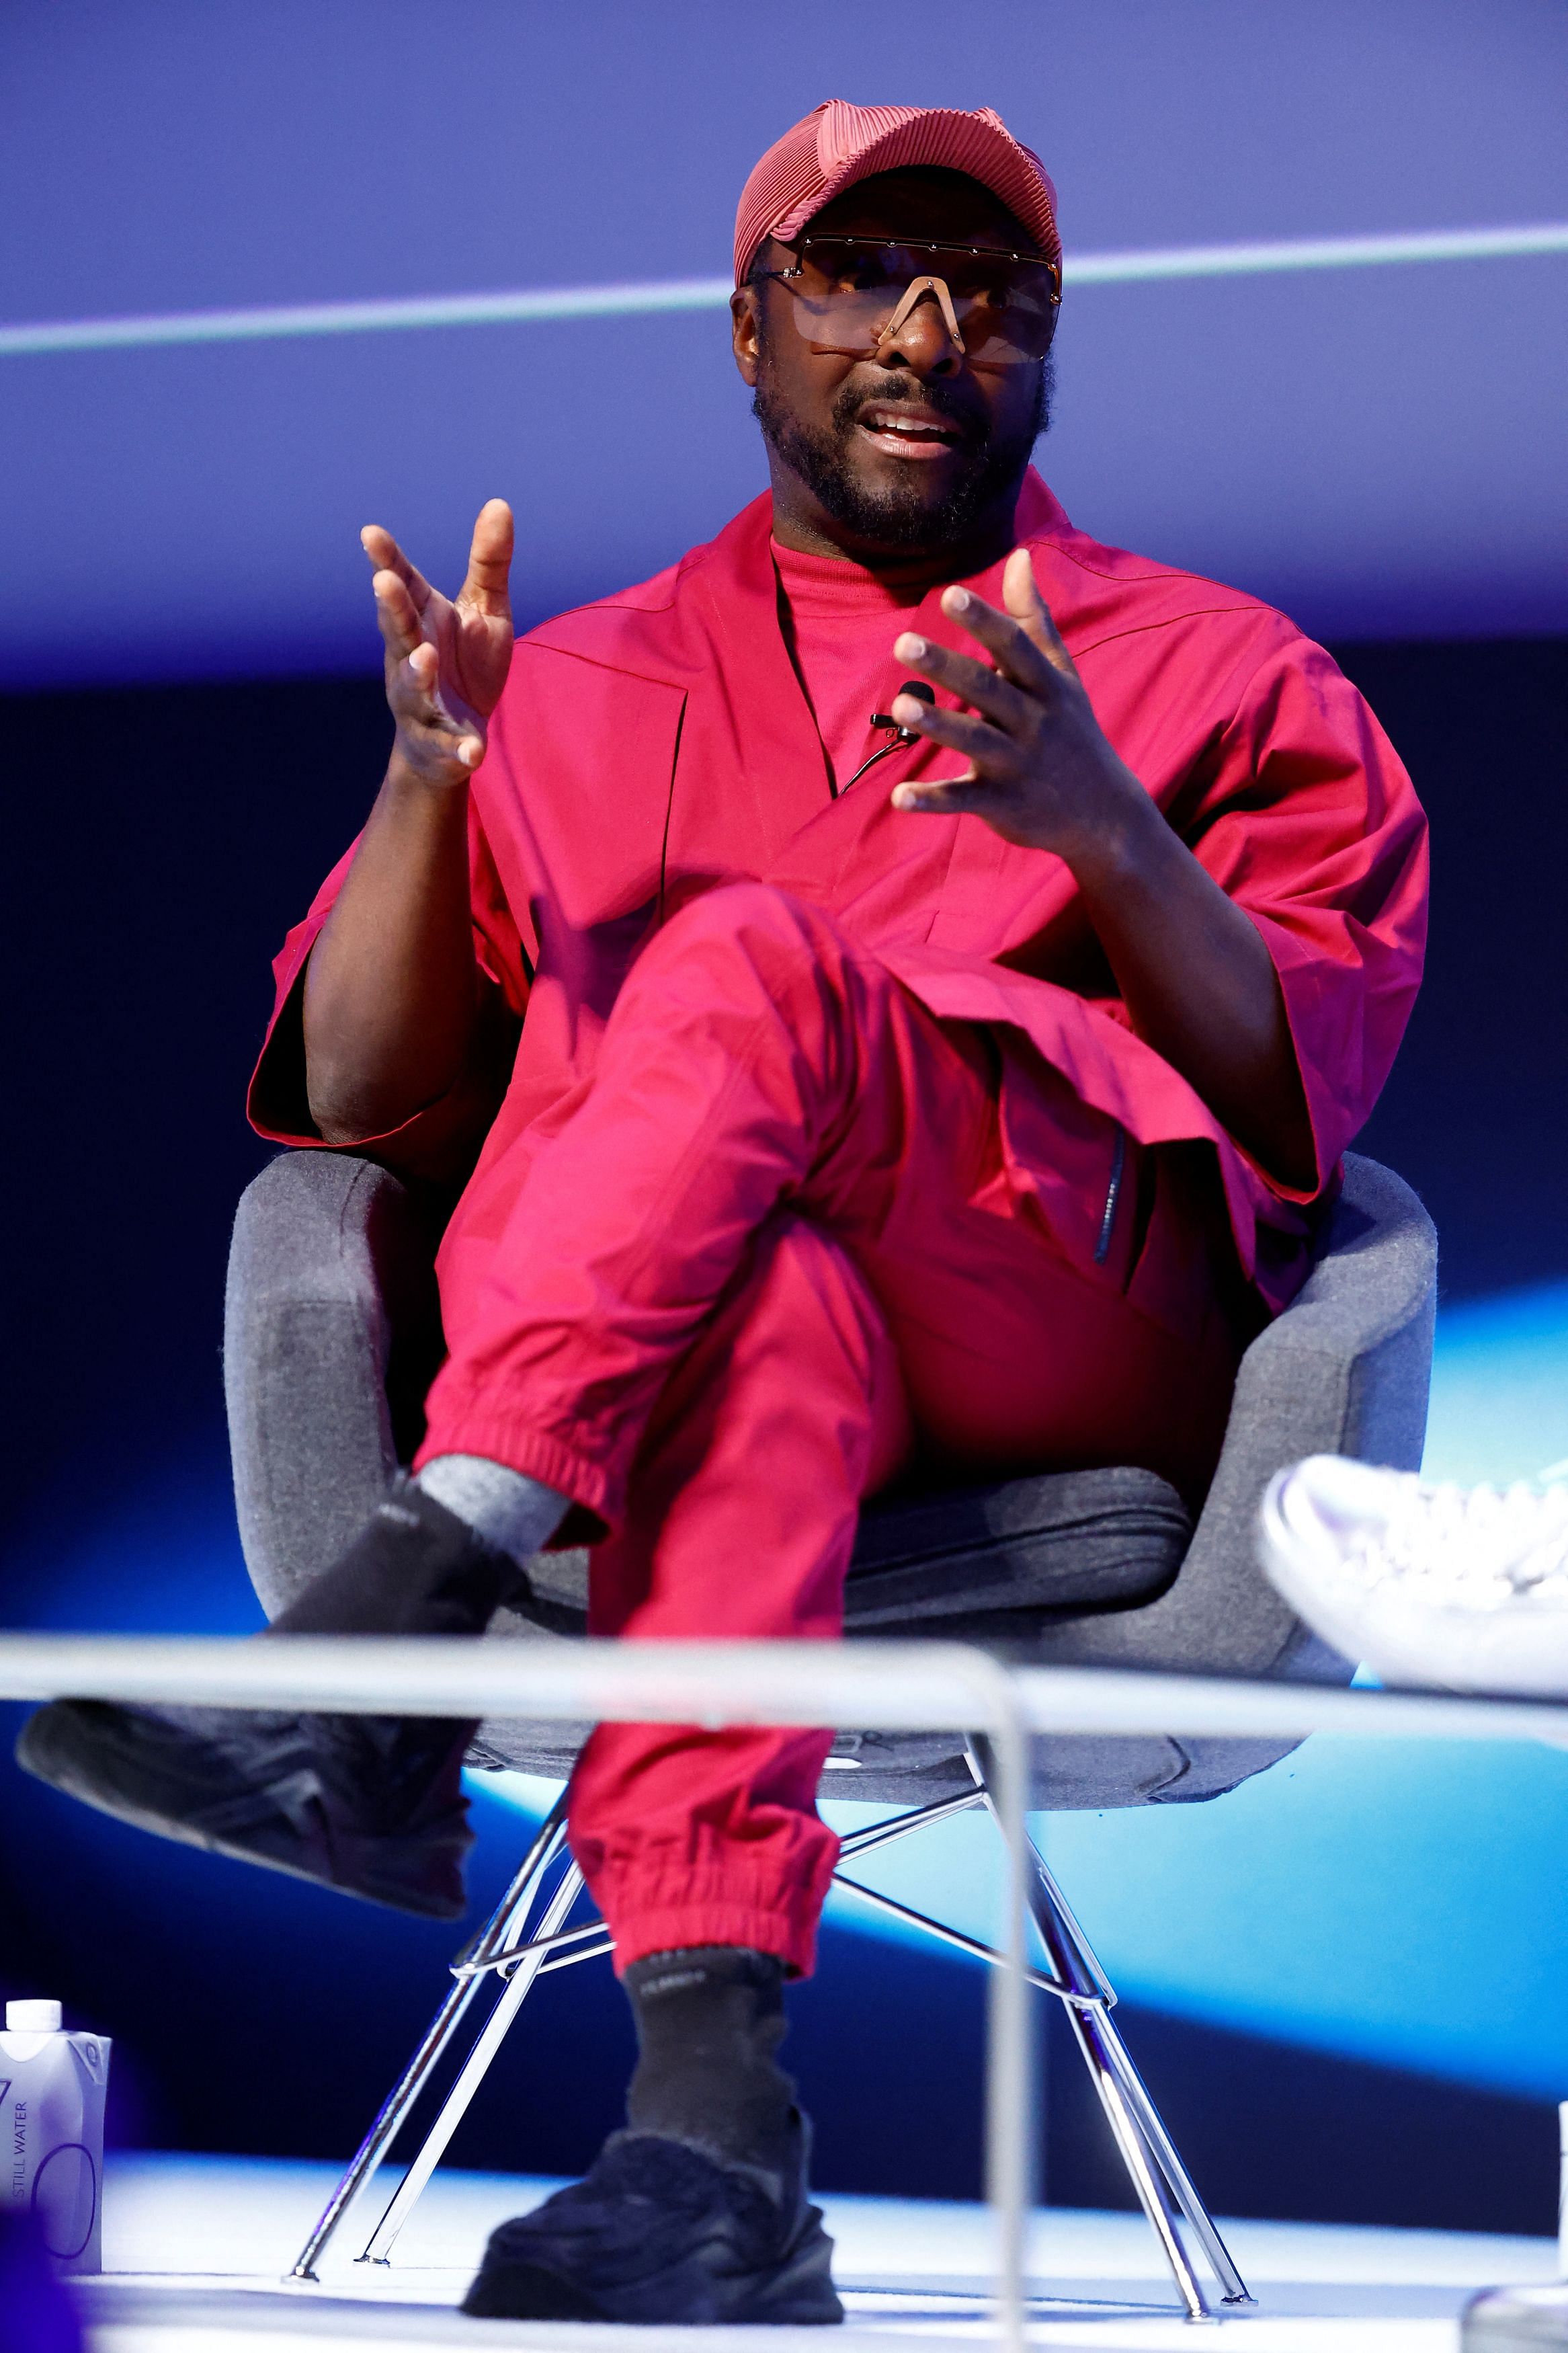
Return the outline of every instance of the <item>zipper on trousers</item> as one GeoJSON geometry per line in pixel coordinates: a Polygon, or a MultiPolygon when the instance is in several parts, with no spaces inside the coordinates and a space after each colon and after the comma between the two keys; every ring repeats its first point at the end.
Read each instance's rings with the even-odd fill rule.
{"type": "Polygon", "coordinates": [[[1094,1258],[1096,1265],[1103,1265],[1109,1256],[1123,1176],[1126,1155],[1126,1131],[1118,1125],[1111,1168],[1094,1258]]]}

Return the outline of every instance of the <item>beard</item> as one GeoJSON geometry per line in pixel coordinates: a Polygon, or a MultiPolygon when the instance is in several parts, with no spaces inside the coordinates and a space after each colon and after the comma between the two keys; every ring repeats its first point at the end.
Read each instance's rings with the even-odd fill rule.
{"type": "Polygon", "coordinates": [[[1038,364],[1036,400],[1020,425],[999,436],[952,396],[940,378],[916,385],[896,376],[874,395],[847,383],[834,404],[830,430],[819,433],[805,426],[773,395],[765,367],[754,392],[752,410],[771,447],[839,525],[870,545],[913,555],[931,554],[963,540],[987,508],[1021,482],[1036,441],[1048,427],[1055,385],[1053,361],[1049,354],[1038,364]],[[889,404],[906,398],[935,410],[960,430],[962,463],[957,478],[934,505],[922,492],[917,467],[908,468],[908,480],[871,485],[859,477],[850,458],[857,417],[870,399],[889,404]]]}

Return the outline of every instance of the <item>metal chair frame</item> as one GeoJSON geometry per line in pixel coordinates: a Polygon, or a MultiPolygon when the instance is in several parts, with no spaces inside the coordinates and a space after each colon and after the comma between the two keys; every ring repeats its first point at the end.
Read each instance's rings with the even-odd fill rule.
{"type": "MultiPolygon", "coordinates": [[[[566,1844],[566,1791],[563,1789],[489,1920],[450,1966],[453,1984],[404,2073],[381,2108],[288,2276],[314,2282],[319,2262],[357,2199],[374,2178],[485,1988],[494,1997],[415,2157],[356,2261],[384,2263],[524,2001],[540,1977],[609,1953],[613,1940],[602,1918],[567,1926],[584,1885],[566,1844]]],[[[1030,1909],[1046,1965],[1028,1973],[1031,1984],[1061,2000],[1123,2164],[1191,2320],[1213,2317],[1212,2294],[1201,2280],[1188,2239],[1205,2259],[1224,2306],[1253,2301],[1111,2020],[1117,1996],[1038,1850],[1031,1841],[1030,1909]]],[[[982,1807],[995,1820],[981,1756],[972,1743],[967,1753],[974,1788],[886,1819],[843,1840],[840,1862],[879,1849],[959,1812],[982,1807]]],[[[878,1910],[994,1967],[1005,1960],[994,1948],[864,1885],[839,1868],[834,1878],[878,1910]]]]}
{"type": "MultiPolygon", "coordinates": [[[[1343,1670],[1258,1577],[1251,1547],[1255,1511],[1269,1476],[1303,1454],[1328,1451],[1413,1470],[1421,1459],[1436,1293],[1435,1235],[1421,1205],[1393,1173],[1350,1153],[1342,1194],[1321,1231],[1314,1269],[1298,1297],[1247,1349],[1214,1482],[1177,1576],[1156,1599],[1133,1608],[1074,1612],[1040,1629],[1038,1664],[1336,1681],[1343,1670]]],[[[284,1154],[247,1187],[237,1221],[226,1310],[225,1366],[241,1536],[259,1595],[274,1617],[351,1538],[398,1465],[388,1385],[395,1343],[423,1330],[432,1308],[430,1236],[411,1196],[386,1170],[354,1155],[312,1151],[284,1154]],[[289,1322],[302,1303],[315,1318],[306,1349],[289,1322]]],[[[307,2280],[450,2051],[456,2079],[360,2260],[384,2262],[536,1978],[609,1950],[603,1921],[569,1925],[583,1886],[566,1852],[563,1799],[552,1810],[490,1920],[452,1967],[452,1987],[303,2249],[290,2276],[307,2280]]],[[[1045,1961],[1031,1980],[1062,2002],[1131,2179],[1191,2318],[1211,2310],[1194,2263],[1205,2260],[1224,2305],[1251,2301],[1112,2022],[1115,1994],[1037,1849],[1029,1905],[1045,1961]]],[[[1288,1753],[1293,1740],[1110,1736],[1102,1746],[1103,1776],[1055,1768],[1085,1764],[1086,1742],[1049,1734],[1043,1744],[1046,1799],[1116,1807],[1153,1801],[1176,1778],[1187,1801],[1216,1797],[1288,1753]]],[[[889,1818],[844,1842],[845,1862],[970,1806],[994,1810],[981,1757],[971,1752],[972,1785],[889,1818]]],[[[991,1964],[999,1957],[959,1930],[839,1874],[840,1882],[886,1915],[991,1964]]],[[[393,1385],[403,1398],[411,1357],[393,1385]]]]}

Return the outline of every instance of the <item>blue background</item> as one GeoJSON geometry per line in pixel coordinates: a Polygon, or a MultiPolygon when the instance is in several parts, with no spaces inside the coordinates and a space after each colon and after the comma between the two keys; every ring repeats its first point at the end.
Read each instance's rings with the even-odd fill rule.
{"type": "MultiPolygon", "coordinates": [[[[662,565],[762,483],[756,433],[714,313],[0,360],[0,670],[11,775],[4,926],[7,1087],[3,1613],[9,1623],[222,1629],[255,1622],[226,1499],[216,1361],[223,1249],[234,1197],[262,1155],[237,1106],[266,1001],[265,958],[363,815],[387,740],[358,525],[380,518],[449,583],[479,500],[499,489],[519,511],[518,607],[528,618],[662,565]]],[[[1568,219],[1567,12],[1556,5],[1073,5],[796,8],[787,24],[730,5],[135,5],[12,3],[0,18],[0,323],[720,273],[740,179],[763,143],[826,93],[998,105],[1057,174],[1068,252],[1568,219]]],[[[1435,949],[1427,991],[1367,1145],[1419,1183],[1443,1230],[1447,1287],[1430,1463],[1457,1476],[1515,1476],[1568,1454],[1568,1258],[1560,899],[1567,723],[1568,261],[1533,259],[1079,290],[1064,311],[1058,420],[1040,463],[1086,528],[1273,596],[1339,650],[1409,760],[1436,822],[1435,949]]],[[[1568,1759],[1548,1752],[1394,1753],[1321,1741],[1216,1807],[1052,1820],[1046,1844],[1129,2001],[1130,2031],[1215,2202],[1253,2211],[1551,2227],[1556,2097],[1568,2090],[1568,1759]]],[[[57,1993],[116,2038],[121,2132],[162,2145],[345,2153],[436,1999],[450,1936],[153,1844],[37,1789],[0,1767],[0,1990],[57,1993]]],[[[819,2120],[822,2179],[832,2187],[960,2192],[976,2184],[980,1990],[966,1966],[911,1950],[845,1908],[791,2045],[819,2120]]],[[[567,2168],[613,2119],[626,2028],[606,1978],[584,1969],[539,1997],[556,2031],[521,2039],[457,2152],[474,2163],[567,2168]]],[[[968,1822],[887,1862],[886,1885],[983,1926],[991,1894],[983,1830],[968,1822]]],[[[1120,2194],[1065,2067],[1052,2100],[1050,2194],[1086,2202],[1120,2194]]],[[[481,1797],[480,1894],[505,1874],[532,1791],[481,1797]]]]}
{"type": "MultiPolygon", "coordinates": [[[[0,311],[14,322],[700,276],[727,269],[737,190],[761,148],[826,95],[999,106],[1057,176],[1068,253],[1568,220],[1568,18],[1558,0],[909,0],[896,14],[854,0],[803,0],[784,18],[727,4],[531,5],[527,0],[279,0],[216,9],[202,0],[11,0],[0,23],[0,311]]],[[[452,573],[479,501],[501,492],[519,513],[518,606],[531,617],[658,568],[762,485],[757,441],[715,314],[13,360],[0,377],[6,459],[0,680],[328,671],[363,660],[367,602],[358,527],[383,520],[436,572],[452,573]]],[[[1568,376],[1568,260],[1551,258],[1083,290],[1070,296],[1059,344],[1063,391],[1048,466],[1066,505],[1100,536],[1243,584],[1278,600],[1320,637],[1490,634],[1568,628],[1568,470],[1561,390],[1568,376]]]]}

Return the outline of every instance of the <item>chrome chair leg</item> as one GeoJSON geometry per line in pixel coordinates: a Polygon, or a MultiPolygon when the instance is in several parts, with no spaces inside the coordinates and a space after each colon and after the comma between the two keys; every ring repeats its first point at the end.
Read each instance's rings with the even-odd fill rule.
{"type": "MultiPolygon", "coordinates": [[[[385,2263],[398,2234],[483,2080],[516,2014],[539,1977],[546,1954],[542,1950],[525,1956],[505,1979],[502,1991],[440,2110],[358,2261],[385,2263]]],[[[541,1936],[548,1937],[563,1926],[584,1885],[581,1870],[574,1861],[563,1871],[539,1923],[541,1936]]]]}
{"type": "MultiPolygon", "coordinates": [[[[1194,2186],[1110,2016],[1116,1993],[1043,1858],[1031,1839],[1030,1910],[1049,1965],[1049,1989],[1060,2000],[1141,2206],[1157,2239],[1190,2319],[1211,2317],[1209,2304],[1181,2237],[1185,2223],[1202,2248],[1228,2306],[1254,2301],[1194,2186]]],[[[983,1753],[972,1743],[968,1760],[978,1788],[985,1789],[983,1753]]]]}
{"type": "MultiPolygon", "coordinates": [[[[317,2262],[354,2200],[372,2178],[441,2058],[481,1982],[489,1979],[501,1989],[446,2100],[357,2261],[384,2263],[538,1977],[605,1954],[611,1939],[600,1923],[567,1932],[565,1923],[584,1885],[575,1863],[568,1863],[536,1923],[529,1917],[546,1876],[565,1851],[565,1790],[562,1791],[505,1894],[477,1938],[453,1964],[454,1987],[335,2191],[289,2276],[313,2281],[317,2262]]],[[[1184,2224],[1200,2245],[1228,2305],[1253,2301],[1110,2018],[1116,1993],[1041,1854],[1031,1840],[1030,1910],[1048,1965],[1029,1980],[1060,2000],[1131,2180],[1191,2319],[1211,2317],[1209,2304],[1182,2238],[1184,2224]]],[[[973,1790],[896,1815],[843,1840],[841,1859],[873,1852],[950,1815],[981,1805],[993,1812],[979,1750],[968,1754],[973,1790]]],[[[921,1930],[999,1966],[1002,1955],[837,1873],[847,1888],[921,1930]]]]}
{"type": "MultiPolygon", "coordinates": [[[[455,1981],[405,2073],[382,2107],[288,2276],[297,2281],[316,2281],[318,2263],[355,2200],[375,2174],[450,2042],[480,1986],[488,1978],[504,1989],[437,2119],[358,2261],[384,2261],[480,2083],[513,2018],[537,1977],[605,1955],[612,1948],[607,1929],[589,1927],[563,1934],[562,1926],[583,1883],[570,1868],[531,1936],[528,1917],[540,1885],[565,1847],[565,1788],[543,1821],[517,1873],[483,1929],[451,1966],[455,1981]]],[[[979,1788],[906,1812],[852,1834],[842,1842],[844,1856],[870,1852],[952,1814],[984,1803],[979,1788]]]]}
{"type": "MultiPolygon", "coordinates": [[[[525,1947],[514,1952],[499,1940],[491,1949],[476,1948],[456,1966],[472,1985],[482,1972],[498,1976],[504,1987],[458,2077],[358,2261],[386,2263],[395,2242],[489,2069],[518,2011],[539,1976],[606,1951],[608,1936],[563,1949],[555,1942],[584,1885],[581,1871],[572,1862],[563,1873],[525,1947]]],[[[886,1843],[932,1820],[963,1809],[974,1801],[967,1797],[942,1801],[863,1832],[852,1842],[857,1852],[886,1843]]],[[[554,1811],[563,1817],[564,1792],[554,1811]]]]}
{"type": "MultiPolygon", "coordinates": [[[[373,2178],[457,2031],[479,1986],[481,1977],[466,1969],[455,1980],[407,2066],[383,2105],[287,2276],[297,2281],[315,2281],[318,2263],[353,2203],[373,2178]]],[[[515,1926],[525,1917],[538,1884],[559,1854],[565,1841],[565,1790],[542,1822],[501,1899],[461,1959],[468,1964],[502,1948],[515,1926]]]]}
{"type": "Polygon", "coordinates": [[[1178,2151],[1125,2047],[1113,2019],[1102,2013],[1100,2024],[1105,2049],[1143,2137],[1224,2290],[1224,2301],[1232,2304],[1254,2302],[1225,2243],[1188,2174],[1178,2151]]]}
{"type": "Polygon", "coordinates": [[[1147,2220],[1157,2239],[1190,2319],[1209,2317],[1208,2303],[1181,2241],[1178,2211],[1169,2189],[1130,2109],[1123,2088],[1105,2050],[1102,2031],[1107,2013],[1100,2003],[1080,2005],[1069,2000],[1064,2004],[1074,2036],[1098,2094],[1120,2154],[1147,2220]]]}

